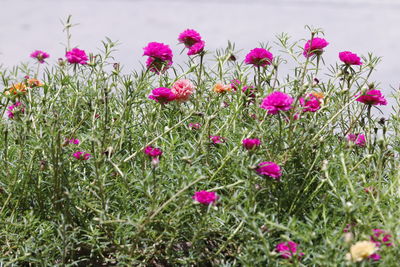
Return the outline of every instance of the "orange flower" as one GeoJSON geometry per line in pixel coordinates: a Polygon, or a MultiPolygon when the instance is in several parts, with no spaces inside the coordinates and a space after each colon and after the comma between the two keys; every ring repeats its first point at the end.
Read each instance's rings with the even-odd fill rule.
{"type": "Polygon", "coordinates": [[[43,82],[42,84],[38,79],[32,78],[31,78],[27,80],[27,83],[29,87],[39,87],[43,86],[43,82]]]}
{"type": "Polygon", "coordinates": [[[5,93],[7,95],[12,94],[16,95],[20,93],[25,94],[26,94],[27,87],[26,86],[24,83],[15,83],[17,84],[13,84],[5,93]]]}
{"type": "Polygon", "coordinates": [[[324,94],[321,92],[312,92],[311,94],[319,100],[323,99],[324,98],[324,94]]]}
{"type": "Polygon", "coordinates": [[[225,85],[221,83],[216,83],[213,88],[213,91],[217,93],[223,93],[230,92],[232,88],[231,85],[225,85]]]}

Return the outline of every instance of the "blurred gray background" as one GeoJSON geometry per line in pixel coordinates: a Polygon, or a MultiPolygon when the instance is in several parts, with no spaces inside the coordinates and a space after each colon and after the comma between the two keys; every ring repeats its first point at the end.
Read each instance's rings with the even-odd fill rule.
{"type": "MultiPolygon", "coordinates": [[[[347,50],[360,54],[371,52],[384,58],[373,77],[381,83],[381,88],[388,96],[391,92],[391,86],[398,89],[400,82],[400,0],[254,0],[250,1],[232,0],[147,0],[32,0],[28,1],[14,0],[0,0],[0,64],[10,67],[21,62],[32,62],[28,55],[36,48],[50,53],[51,57],[48,61],[51,63],[64,56],[66,38],[60,19],[65,20],[68,15],[72,15],[72,22],[80,24],[72,29],[72,46],[76,46],[89,52],[101,48],[101,42],[106,36],[121,43],[115,55],[117,61],[123,64],[125,72],[139,68],[144,61],[142,48],[149,42],[154,41],[168,43],[174,52],[174,62],[179,63],[187,56],[178,54],[184,46],[177,44],[177,37],[179,33],[188,28],[196,29],[206,42],[206,50],[213,50],[226,47],[228,40],[233,41],[238,49],[243,49],[238,59],[243,60],[244,55],[251,49],[258,46],[259,42],[272,42],[276,40],[275,35],[286,31],[294,40],[309,37],[309,33],[304,29],[305,24],[323,28],[325,32],[325,37],[330,43],[326,50],[325,57],[326,64],[334,64],[338,59],[338,52],[347,50]]],[[[276,46],[271,52],[278,54],[276,46]]]]}

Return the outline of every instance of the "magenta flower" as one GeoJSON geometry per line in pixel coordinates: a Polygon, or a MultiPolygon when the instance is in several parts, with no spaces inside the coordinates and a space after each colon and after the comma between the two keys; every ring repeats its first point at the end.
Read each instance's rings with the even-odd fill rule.
{"type": "Polygon", "coordinates": [[[152,146],[146,146],[144,150],[144,153],[153,158],[156,158],[161,157],[161,156],[163,153],[161,149],[160,148],[156,148],[152,146]]]}
{"type": "Polygon", "coordinates": [[[74,157],[78,160],[88,160],[91,156],[91,154],[82,152],[83,151],[75,151],[77,152],[73,153],[73,157],[74,157]]]}
{"type": "Polygon", "coordinates": [[[190,123],[189,122],[188,127],[193,130],[197,130],[201,128],[201,124],[199,123],[190,123]]]}
{"type": "Polygon", "coordinates": [[[20,113],[24,113],[24,107],[22,103],[20,102],[16,102],[16,103],[11,105],[8,107],[7,108],[7,115],[9,119],[13,119],[17,113],[22,112],[20,113]]]}
{"type": "Polygon", "coordinates": [[[215,192],[210,192],[204,190],[197,192],[195,192],[195,193],[193,197],[191,198],[198,202],[205,205],[209,205],[215,203],[219,198],[215,192]]]}
{"type": "Polygon", "coordinates": [[[210,136],[210,139],[213,144],[218,144],[223,143],[225,142],[225,138],[224,138],[220,136],[210,136]]]}
{"type": "Polygon", "coordinates": [[[179,34],[179,35],[178,39],[179,43],[183,43],[188,48],[192,47],[193,45],[202,41],[200,34],[196,31],[191,29],[188,29],[179,34]]]}
{"type": "Polygon", "coordinates": [[[49,58],[50,55],[47,53],[40,50],[36,50],[30,54],[30,57],[33,58],[37,59],[39,63],[44,63],[46,58],[49,58]]]}
{"type": "Polygon", "coordinates": [[[152,90],[152,94],[148,96],[148,98],[160,103],[161,104],[165,104],[172,101],[176,99],[176,95],[173,93],[171,89],[163,87],[160,87],[152,90]]]}
{"type": "Polygon", "coordinates": [[[381,257],[378,253],[373,253],[372,255],[368,256],[368,258],[373,260],[374,261],[378,261],[382,258],[381,257]]]}
{"type": "Polygon", "coordinates": [[[350,142],[351,142],[360,147],[364,147],[366,145],[366,141],[365,136],[364,134],[350,134],[347,136],[347,140],[350,142]]]}
{"type": "Polygon", "coordinates": [[[344,51],[339,53],[339,59],[344,63],[347,65],[361,65],[363,64],[360,59],[361,58],[357,56],[357,54],[348,51],[344,51]]]}
{"type": "Polygon", "coordinates": [[[305,98],[301,98],[299,99],[300,103],[303,107],[303,112],[315,112],[319,110],[320,108],[320,103],[319,99],[312,94],[310,94],[304,99],[305,98]]]}
{"type": "Polygon", "coordinates": [[[380,90],[378,90],[372,89],[374,90],[370,90],[365,93],[361,95],[356,95],[357,98],[356,101],[361,102],[368,105],[387,105],[387,101],[386,100],[382,94],[380,90]]]}
{"type": "Polygon", "coordinates": [[[83,65],[87,64],[88,58],[84,50],[81,50],[77,48],[74,48],[70,51],[66,52],[66,55],[65,55],[69,63],[74,64],[79,64],[83,65]]]}
{"type": "MultiPolygon", "coordinates": [[[[243,86],[242,91],[246,96],[252,99],[253,99],[257,96],[255,94],[256,92],[255,88],[251,85],[249,86],[243,86]]],[[[241,84],[240,80],[236,79],[232,80],[231,81],[231,88],[235,91],[237,91],[239,88],[241,84]]]]}
{"type": "Polygon", "coordinates": [[[174,99],[180,102],[187,101],[193,93],[195,89],[195,87],[191,81],[186,79],[180,79],[174,83],[171,89],[171,90],[175,95],[177,97],[174,99]]]}
{"type": "Polygon", "coordinates": [[[297,255],[299,258],[305,255],[301,251],[299,254],[298,249],[298,244],[292,241],[287,241],[289,242],[283,242],[276,245],[275,250],[279,253],[280,257],[284,258],[285,259],[291,259],[292,257],[297,255]]]}
{"type": "Polygon", "coordinates": [[[259,145],[260,147],[261,142],[258,138],[253,139],[245,138],[247,139],[243,139],[242,142],[243,147],[248,150],[251,150],[258,147],[259,145]]]}
{"type": "Polygon", "coordinates": [[[262,103],[260,107],[266,110],[268,110],[268,114],[277,114],[279,110],[280,111],[286,111],[291,109],[292,108],[293,98],[290,96],[282,92],[277,91],[272,93],[263,99],[262,103]]]}
{"type": "Polygon", "coordinates": [[[257,169],[256,167],[256,172],[260,175],[268,176],[274,179],[279,181],[281,176],[282,176],[282,172],[280,166],[273,162],[262,162],[260,163],[259,163],[257,169]]]}
{"type": "Polygon", "coordinates": [[[392,236],[386,231],[381,229],[373,229],[373,235],[370,236],[370,241],[376,244],[377,247],[380,247],[382,244],[388,246],[388,247],[393,245],[393,243],[391,241],[392,236]]]}
{"type": "Polygon", "coordinates": [[[172,51],[169,46],[162,43],[154,42],[150,42],[147,46],[143,48],[144,52],[143,56],[147,56],[149,57],[146,62],[146,65],[149,70],[158,74],[163,73],[171,66],[173,62],[172,60],[173,56],[172,51]]]}
{"type": "Polygon", "coordinates": [[[254,48],[246,55],[245,59],[245,63],[249,65],[252,65],[256,67],[265,67],[268,65],[272,64],[273,59],[273,55],[267,50],[263,48],[254,48]]]}
{"type": "Polygon", "coordinates": [[[199,42],[198,42],[191,46],[188,51],[187,55],[191,56],[192,55],[196,55],[202,52],[203,52],[205,46],[205,42],[203,41],[199,42]]]}
{"type": "Polygon", "coordinates": [[[329,44],[325,39],[316,37],[311,40],[307,41],[306,45],[305,43],[303,54],[305,57],[309,57],[315,54],[317,55],[321,55],[322,54],[324,50],[322,49],[325,48],[329,44]]]}
{"type": "Polygon", "coordinates": [[[81,140],[77,139],[71,138],[73,139],[66,139],[66,140],[69,144],[73,144],[77,145],[81,142],[79,141],[81,140]]]}

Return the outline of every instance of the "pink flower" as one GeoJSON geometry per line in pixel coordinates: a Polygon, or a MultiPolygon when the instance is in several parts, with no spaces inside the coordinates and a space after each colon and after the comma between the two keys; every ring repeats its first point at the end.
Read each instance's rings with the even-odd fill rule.
{"type": "Polygon", "coordinates": [[[83,151],[75,151],[77,152],[73,153],[73,157],[74,157],[78,160],[88,160],[91,156],[91,154],[82,152],[83,151]]]}
{"type": "Polygon", "coordinates": [[[373,260],[374,261],[378,261],[382,258],[381,257],[378,253],[375,253],[369,256],[368,257],[368,258],[373,260]]]}
{"type": "Polygon", "coordinates": [[[218,197],[215,192],[210,192],[203,190],[202,191],[196,192],[195,193],[193,197],[192,195],[192,199],[202,204],[207,205],[214,203],[219,199],[219,195],[218,197]]]}
{"type": "Polygon", "coordinates": [[[324,50],[322,49],[325,48],[329,44],[325,39],[316,37],[311,40],[307,41],[307,42],[304,47],[304,51],[303,54],[305,57],[309,57],[315,54],[317,55],[321,55],[322,54],[324,50]]]}
{"type": "Polygon", "coordinates": [[[256,171],[259,175],[263,175],[268,176],[275,179],[279,181],[282,174],[280,166],[273,162],[261,162],[256,169],[256,171]]]}
{"type": "Polygon", "coordinates": [[[74,64],[80,64],[84,65],[87,64],[88,57],[87,56],[84,50],[81,50],[77,48],[74,48],[70,51],[66,52],[66,55],[65,55],[69,63],[74,64]]]}
{"type": "Polygon", "coordinates": [[[315,112],[319,110],[320,108],[320,103],[319,99],[312,94],[310,94],[304,99],[305,98],[300,98],[300,103],[304,108],[303,107],[303,112],[315,112]]]}
{"type": "MultiPolygon", "coordinates": [[[[243,86],[242,91],[245,95],[252,99],[253,99],[257,96],[255,95],[256,91],[255,88],[251,85],[247,86],[243,86]]],[[[240,80],[236,79],[232,80],[231,81],[231,88],[235,91],[237,91],[239,88],[241,83],[240,80]]]]}
{"type": "Polygon", "coordinates": [[[275,250],[279,253],[280,257],[284,258],[285,259],[291,259],[292,257],[297,255],[299,258],[305,255],[301,252],[299,253],[297,252],[298,248],[298,244],[292,241],[287,241],[289,242],[283,242],[276,245],[275,250]]]}
{"type": "Polygon", "coordinates": [[[196,43],[190,47],[188,52],[187,55],[196,55],[202,52],[203,52],[205,46],[205,42],[203,41],[196,43]]]}
{"type": "Polygon", "coordinates": [[[366,144],[366,142],[365,135],[361,134],[350,134],[347,136],[347,140],[350,142],[351,142],[360,147],[364,147],[366,144]]]}
{"type": "Polygon", "coordinates": [[[376,244],[377,247],[380,247],[382,243],[383,244],[389,247],[390,246],[394,245],[393,244],[391,241],[392,236],[386,231],[381,229],[373,229],[373,235],[370,236],[370,241],[376,244]]]}
{"type": "Polygon", "coordinates": [[[293,103],[293,98],[290,96],[282,92],[277,91],[279,92],[274,92],[264,98],[260,107],[266,110],[268,110],[268,114],[277,114],[279,110],[280,111],[286,111],[291,109],[292,108],[291,104],[293,103]]]}
{"type": "Polygon", "coordinates": [[[160,103],[161,104],[165,104],[174,100],[175,100],[176,96],[172,91],[171,89],[163,87],[159,87],[159,88],[154,89],[153,88],[152,93],[148,98],[160,103]]]}
{"type": "Polygon", "coordinates": [[[174,83],[171,89],[171,91],[175,94],[177,102],[178,101],[187,101],[193,93],[195,89],[195,87],[191,81],[186,79],[180,79],[174,83]]]}
{"type": "Polygon", "coordinates": [[[365,94],[355,96],[357,97],[356,101],[361,102],[368,105],[387,105],[387,101],[386,100],[382,94],[380,90],[376,90],[374,89],[366,92],[365,94]]]}
{"type": "Polygon", "coordinates": [[[153,158],[160,157],[163,153],[161,149],[159,148],[155,148],[152,146],[146,146],[144,150],[144,153],[153,158]]]}
{"type": "Polygon", "coordinates": [[[49,58],[49,54],[40,50],[36,50],[30,54],[30,57],[33,58],[37,59],[39,63],[44,63],[46,58],[49,58]]]}
{"type": "Polygon", "coordinates": [[[263,48],[254,48],[246,55],[245,59],[245,63],[248,64],[259,67],[266,67],[266,66],[271,64],[273,60],[273,55],[267,50],[263,48]]]}
{"type": "Polygon", "coordinates": [[[169,46],[162,43],[154,42],[150,42],[147,46],[143,48],[144,52],[143,56],[147,56],[149,57],[146,62],[147,67],[149,70],[158,74],[163,73],[171,66],[173,62],[172,59],[173,56],[172,51],[169,46]]]}
{"type": "Polygon", "coordinates": [[[66,141],[70,144],[75,144],[77,145],[81,142],[79,141],[81,140],[77,139],[71,138],[73,139],[67,139],[66,141]]]}
{"type": "Polygon", "coordinates": [[[193,45],[202,41],[200,34],[196,31],[191,29],[188,29],[179,34],[179,35],[178,39],[179,43],[183,43],[188,48],[192,47],[193,45]]]}
{"type": "Polygon", "coordinates": [[[348,65],[360,65],[364,64],[360,61],[360,57],[357,56],[357,54],[347,51],[344,51],[339,53],[339,59],[343,62],[348,65]]]}
{"type": "Polygon", "coordinates": [[[217,144],[224,143],[225,141],[223,137],[219,136],[210,136],[210,140],[211,140],[213,144],[217,144]]]}
{"type": "Polygon", "coordinates": [[[190,123],[189,122],[188,127],[194,130],[200,129],[201,128],[201,124],[199,123],[190,123]]]}
{"type": "Polygon", "coordinates": [[[12,106],[7,107],[7,114],[8,118],[13,119],[18,112],[24,113],[24,107],[21,102],[15,102],[17,103],[10,105],[12,106]]]}
{"type": "Polygon", "coordinates": [[[259,146],[260,146],[261,142],[260,140],[256,138],[255,139],[251,139],[247,138],[242,140],[242,143],[245,149],[250,150],[251,150],[259,146]]]}

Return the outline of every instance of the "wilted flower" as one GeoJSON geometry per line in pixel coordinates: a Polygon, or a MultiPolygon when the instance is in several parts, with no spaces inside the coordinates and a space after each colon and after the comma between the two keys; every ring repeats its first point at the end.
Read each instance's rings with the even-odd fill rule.
{"type": "Polygon", "coordinates": [[[387,105],[387,101],[386,100],[382,94],[380,90],[378,90],[372,89],[374,90],[370,90],[361,95],[357,95],[356,97],[357,97],[356,101],[361,102],[368,105],[387,105]]]}
{"type": "Polygon", "coordinates": [[[172,58],[173,56],[172,51],[169,46],[162,43],[154,42],[150,42],[147,46],[143,48],[144,52],[143,56],[147,56],[149,57],[146,62],[147,67],[149,70],[158,74],[165,72],[172,64],[173,63],[172,58]]]}
{"type": "Polygon", "coordinates": [[[267,50],[263,48],[254,48],[246,55],[245,59],[245,63],[251,65],[258,67],[265,67],[268,65],[272,64],[273,58],[273,57],[272,53],[267,50]]]}
{"type": "Polygon", "coordinates": [[[213,88],[213,91],[217,93],[223,93],[230,92],[232,88],[231,89],[231,85],[225,85],[221,83],[216,83],[213,88]]]}
{"type": "Polygon", "coordinates": [[[176,96],[175,100],[180,101],[187,101],[193,93],[195,89],[195,87],[191,81],[186,79],[180,79],[174,83],[171,89],[171,90],[175,95],[176,96]]]}
{"type": "Polygon", "coordinates": [[[303,55],[306,57],[309,57],[315,54],[317,55],[321,55],[322,54],[324,50],[322,49],[324,48],[329,44],[325,39],[316,37],[311,40],[307,41],[307,42],[304,47],[303,55]]]}
{"type": "Polygon", "coordinates": [[[280,166],[273,162],[261,162],[262,163],[259,163],[257,169],[256,167],[256,172],[260,175],[268,176],[279,181],[281,176],[282,176],[282,172],[280,166]]]}
{"type": "Polygon", "coordinates": [[[261,142],[258,138],[252,139],[247,138],[242,140],[243,147],[248,150],[254,149],[255,148],[259,146],[260,146],[261,142]]]}
{"type": "Polygon", "coordinates": [[[40,50],[36,50],[30,54],[30,57],[33,58],[37,59],[39,63],[44,63],[46,58],[49,58],[49,54],[40,50]]]}
{"type": "Polygon", "coordinates": [[[75,151],[77,152],[73,153],[73,157],[74,157],[78,160],[88,160],[91,156],[91,154],[82,152],[83,151],[75,151]]]}
{"type": "Polygon", "coordinates": [[[312,94],[310,94],[305,98],[301,98],[299,99],[300,103],[303,107],[303,112],[315,112],[319,110],[320,108],[320,103],[319,99],[312,94]]]}
{"type": "Polygon", "coordinates": [[[163,153],[161,149],[160,148],[156,148],[152,146],[146,146],[144,150],[144,153],[149,156],[153,158],[160,157],[163,153]]]}
{"type": "Polygon", "coordinates": [[[188,127],[194,130],[200,129],[201,128],[201,124],[199,123],[190,123],[189,122],[188,127]]]}
{"type": "Polygon", "coordinates": [[[370,236],[370,241],[376,244],[377,248],[381,246],[381,244],[388,246],[392,246],[393,245],[391,241],[392,236],[386,231],[381,229],[373,229],[373,235],[370,236]]]}
{"type": "Polygon", "coordinates": [[[74,64],[79,64],[83,65],[87,64],[88,58],[84,50],[81,50],[77,48],[74,48],[70,51],[66,52],[66,55],[65,55],[69,63],[74,64]]]}
{"type": "Polygon", "coordinates": [[[376,258],[376,256],[372,256],[376,251],[377,249],[375,243],[374,243],[370,241],[360,241],[355,244],[351,246],[350,251],[346,256],[348,260],[350,260],[354,262],[359,262],[363,260],[371,257],[376,258]]]}
{"type": "Polygon", "coordinates": [[[210,192],[204,190],[196,192],[195,193],[193,197],[191,198],[198,202],[205,205],[209,205],[216,202],[219,198],[215,192],[210,192]]]}
{"type": "Polygon", "coordinates": [[[148,98],[160,103],[161,104],[165,104],[174,100],[175,100],[176,96],[172,91],[171,89],[163,87],[159,87],[159,88],[154,89],[153,88],[152,93],[148,98]]]}
{"type": "Polygon", "coordinates": [[[294,256],[298,256],[299,258],[305,255],[301,251],[300,253],[296,251],[298,251],[298,244],[292,241],[287,241],[289,242],[283,242],[276,245],[275,250],[279,253],[280,257],[284,258],[285,259],[289,259],[293,257],[294,256]]]}
{"type": "Polygon", "coordinates": [[[277,114],[279,110],[280,111],[286,111],[291,109],[292,108],[293,98],[290,96],[282,92],[277,91],[279,92],[274,92],[264,98],[260,107],[264,109],[268,110],[268,114],[277,114]]]}
{"type": "Polygon", "coordinates": [[[31,87],[40,87],[44,85],[45,84],[41,83],[41,81],[35,78],[28,78],[26,81],[28,86],[31,87]]]}
{"type": "Polygon", "coordinates": [[[225,141],[223,137],[219,136],[210,136],[210,139],[213,144],[217,144],[224,143],[225,141]]]}
{"type": "Polygon", "coordinates": [[[344,51],[339,53],[339,59],[344,63],[347,65],[361,65],[363,64],[360,59],[361,58],[357,56],[357,54],[348,51],[344,51]]]}
{"type": "Polygon", "coordinates": [[[360,147],[364,147],[366,144],[366,142],[365,135],[361,134],[350,134],[347,136],[347,140],[350,142],[351,142],[360,147]]]}

